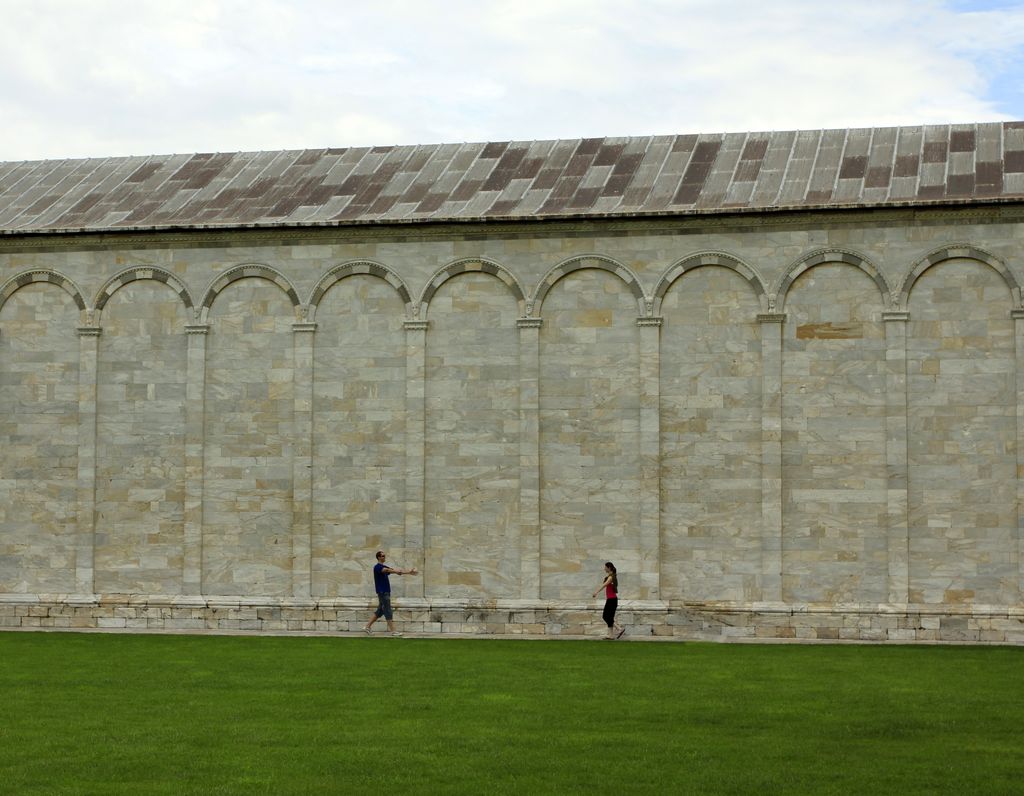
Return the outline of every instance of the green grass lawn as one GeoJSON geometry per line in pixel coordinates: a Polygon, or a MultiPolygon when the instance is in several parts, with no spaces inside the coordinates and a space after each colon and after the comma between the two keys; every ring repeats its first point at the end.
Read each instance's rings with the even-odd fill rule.
{"type": "Polygon", "coordinates": [[[0,632],[0,792],[16,794],[411,793],[1021,793],[1024,789],[1024,649],[926,646],[805,646],[311,637],[179,636],[0,632]]]}

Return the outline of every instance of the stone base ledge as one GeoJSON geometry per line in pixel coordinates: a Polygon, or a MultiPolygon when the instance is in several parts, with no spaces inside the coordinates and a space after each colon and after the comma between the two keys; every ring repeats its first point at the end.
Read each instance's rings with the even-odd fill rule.
{"type": "MultiPolygon", "coordinates": [[[[683,601],[621,600],[618,616],[631,638],[643,637],[673,640],[760,641],[840,641],[926,643],[1024,644],[1024,606],[951,606],[908,604],[867,604],[829,605],[769,603],[706,603],[683,601]]],[[[376,606],[376,598],[259,598],[239,596],[104,594],[0,594],[0,629],[114,629],[127,631],[208,632],[358,632],[376,606]]],[[[605,629],[600,617],[603,600],[473,599],[394,597],[396,626],[405,632],[443,635],[600,636],[605,629]]]]}

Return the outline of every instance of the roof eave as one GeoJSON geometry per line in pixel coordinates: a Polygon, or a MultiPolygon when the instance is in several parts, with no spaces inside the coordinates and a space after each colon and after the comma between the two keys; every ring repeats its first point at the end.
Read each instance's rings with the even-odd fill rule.
{"type": "Polygon", "coordinates": [[[673,218],[774,215],[785,213],[807,214],[825,212],[833,213],[872,210],[916,209],[925,210],[1019,204],[1024,202],[1024,196],[995,196],[983,198],[978,197],[848,203],[842,204],[796,204],[751,207],[747,206],[613,212],[569,213],[552,213],[525,215],[501,215],[307,221],[258,222],[250,223],[139,225],[124,226],[23,229],[0,229],[0,238],[90,235],[124,235],[136,233],[219,232],[285,229],[313,229],[458,225],[475,224],[537,224],[547,222],[574,222],[661,219],[673,218]]]}

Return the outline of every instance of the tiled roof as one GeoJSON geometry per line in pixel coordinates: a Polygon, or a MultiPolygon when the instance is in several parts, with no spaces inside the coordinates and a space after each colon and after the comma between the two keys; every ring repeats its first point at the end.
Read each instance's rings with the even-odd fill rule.
{"type": "Polygon", "coordinates": [[[1024,121],[913,127],[481,143],[12,162],[0,162],[0,234],[146,229],[369,224],[730,213],[791,209],[865,207],[1016,200],[1024,199],[1024,121]]]}

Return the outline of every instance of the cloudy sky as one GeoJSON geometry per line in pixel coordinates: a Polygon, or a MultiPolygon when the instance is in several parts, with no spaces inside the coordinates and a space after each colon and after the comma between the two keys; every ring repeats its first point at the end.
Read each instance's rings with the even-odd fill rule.
{"type": "Polygon", "coordinates": [[[0,0],[0,160],[344,146],[869,126],[1024,119],[1024,0],[488,0],[0,0]]]}

